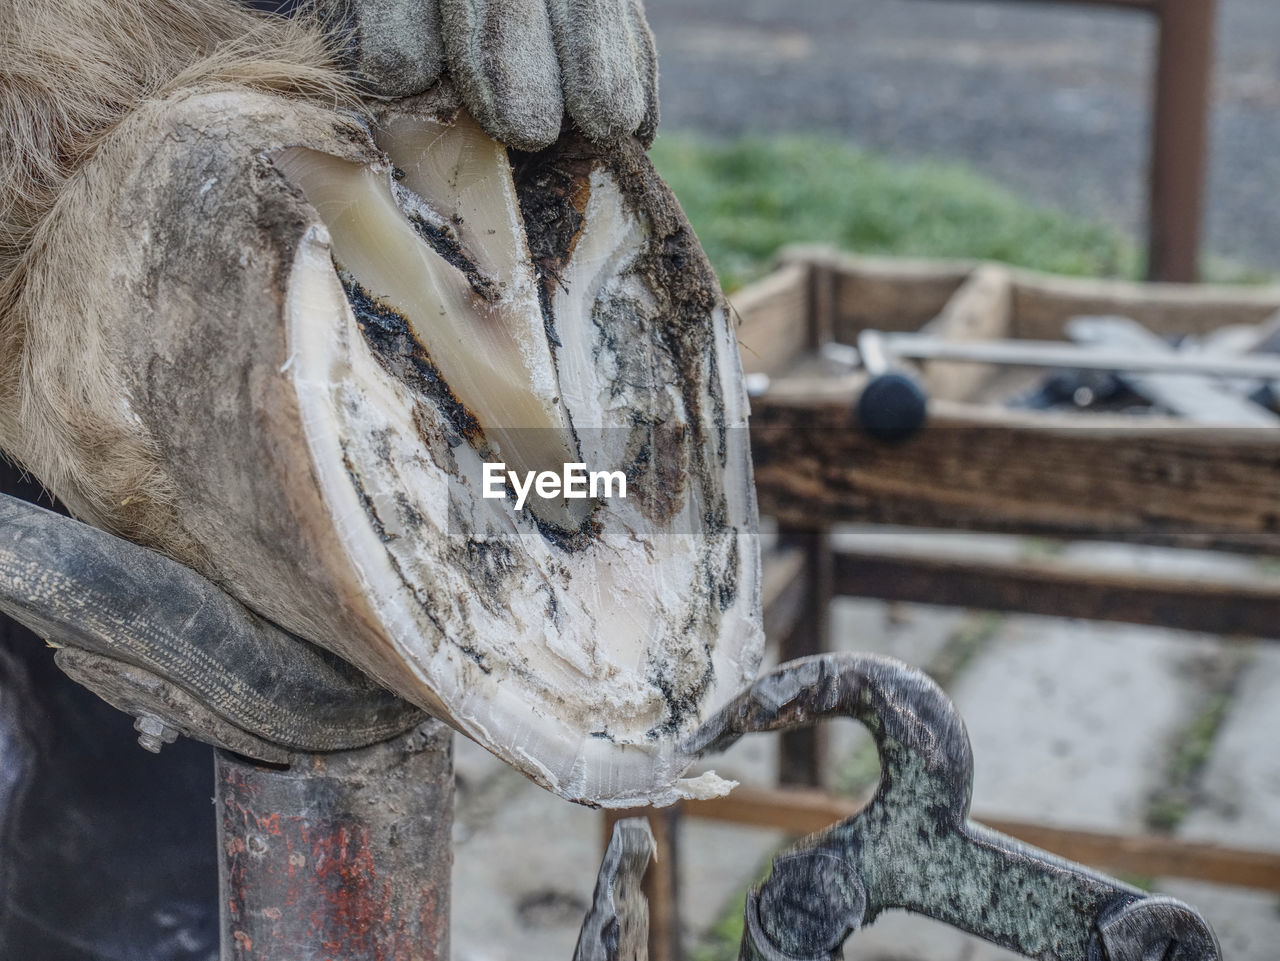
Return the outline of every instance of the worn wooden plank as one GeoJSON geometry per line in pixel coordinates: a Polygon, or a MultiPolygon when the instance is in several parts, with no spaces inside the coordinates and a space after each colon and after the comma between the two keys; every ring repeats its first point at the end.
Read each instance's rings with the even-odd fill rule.
{"type": "Polygon", "coordinates": [[[811,245],[797,245],[786,248],[780,255],[782,263],[804,263],[821,265],[831,271],[833,278],[833,312],[832,333],[837,340],[853,344],[859,332],[867,328],[888,331],[914,331],[938,315],[979,262],[968,260],[949,261],[859,256],[811,245]]]}
{"type": "MultiPolygon", "coordinates": [[[[1280,851],[1247,850],[1156,836],[1128,836],[1044,825],[979,815],[973,818],[995,830],[1077,862],[1118,873],[1210,881],[1269,891],[1280,891],[1280,851]]],[[[739,787],[727,796],[710,800],[682,802],[682,810],[689,816],[780,830],[799,835],[814,833],[853,815],[865,804],[865,799],[847,799],[808,789],[739,787]]]]}
{"type": "MultiPolygon", "coordinates": [[[[938,316],[921,329],[922,334],[951,341],[991,340],[1006,337],[1011,329],[1012,317],[1012,280],[1008,270],[997,264],[984,264],[975,269],[947,303],[938,316]]],[[[922,377],[928,398],[961,401],[971,398],[992,375],[994,368],[985,365],[930,361],[922,365],[922,377]]]]}
{"type": "Polygon", "coordinates": [[[809,284],[808,346],[810,350],[817,350],[823,345],[835,339],[835,329],[836,295],[839,272],[829,264],[820,261],[810,264],[809,284]]]}
{"type": "Polygon", "coordinates": [[[939,557],[897,553],[839,550],[834,559],[834,583],[836,594],[887,600],[1130,623],[1218,634],[1280,638],[1280,582],[1262,579],[1221,581],[1151,575],[1124,571],[1104,571],[1058,561],[939,557]]]}
{"type": "Polygon", "coordinates": [[[943,402],[934,403],[929,426],[904,443],[889,447],[870,438],[854,424],[851,393],[843,398],[824,392],[812,401],[795,392],[783,391],[753,400],[751,439],[760,512],[795,524],[866,522],[1280,552],[1280,430],[1198,428],[1169,419],[1009,410],[943,402]]]}
{"type": "MultiPolygon", "coordinates": [[[[796,600],[798,607],[789,629],[776,635],[779,660],[786,661],[827,651],[829,646],[832,559],[829,532],[825,524],[801,521],[780,523],[778,531],[778,546],[782,551],[799,550],[803,559],[803,584],[796,600]]],[[[782,733],[779,739],[779,779],[784,783],[822,785],[827,733],[817,727],[782,733]]],[[[835,285],[839,275],[837,268],[820,258],[808,261],[808,314],[805,319],[806,349],[811,356],[834,337],[835,285]]]]}
{"type": "MultiPolygon", "coordinates": [[[[1060,276],[1013,267],[1013,336],[1035,339],[1062,339],[1066,322],[1073,316],[1088,314],[1120,314],[1131,317],[1156,334],[1203,333],[1231,324],[1260,324],[1280,309],[1280,285],[1192,285],[1060,276]]],[[[915,331],[937,315],[980,262],[967,260],[892,258],[848,254],[820,246],[798,245],[786,248],[778,259],[787,265],[819,263],[836,272],[834,333],[838,339],[852,344],[860,330],[915,331]]]]}
{"type": "Polygon", "coordinates": [[[747,286],[728,299],[739,322],[736,334],[739,343],[743,367],[746,373],[768,373],[784,366],[806,349],[810,342],[808,323],[810,312],[810,266],[803,263],[786,264],[758,282],[747,286]]]}
{"type": "Polygon", "coordinates": [[[1261,324],[1280,307],[1280,286],[1189,285],[1062,277],[1025,270],[1014,270],[1014,309],[1013,336],[1034,339],[1062,339],[1068,320],[1079,315],[1123,315],[1131,318],[1155,334],[1202,334],[1230,324],[1261,324]]]}

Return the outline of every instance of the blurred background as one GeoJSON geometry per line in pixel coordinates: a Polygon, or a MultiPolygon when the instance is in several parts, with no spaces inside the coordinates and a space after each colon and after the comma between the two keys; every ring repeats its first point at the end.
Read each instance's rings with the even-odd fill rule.
{"type": "MultiPolygon", "coordinates": [[[[1014,0],[998,3],[963,0],[650,0],[646,6],[660,51],[662,124],[655,154],[730,287],[752,273],[780,240],[829,241],[863,252],[987,257],[1064,272],[1138,276],[1142,269],[1156,27],[1145,14],[1106,6],[1014,0]]],[[[1280,205],[1272,201],[1280,178],[1280,6],[1269,0],[1218,0],[1206,186],[1205,275],[1212,279],[1259,279],[1280,269],[1280,205]]]]}
{"type": "MultiPolygon", "coordinates": [[[[661,57],[662,126],[653,153],[731,293],[766,274],[780,245],[818,242],[860,253],[989,259],[1066,274],[1140,279],[1145,275],[1155,24],[1146,14],[1099,5],[945,0],[646,0],[661,57]]],[[[1148,835],[1280,851],[1280,647],[1275,641],[1076,620],[840,598],[832,608],[831,644],[838,649],[884,651],[928,669],[953,696],[966,719],[976,752],[975,811],[1121,835],[1148,835]]],[[[459,961],[569,957],[601,849],[601,815],[561,804],[460,739],[454,952],[459,961]]],[[[1280,278],[1280,3],[1270,0],[1218,0],[1208,121],[1200,275],[1204,280],[1252,284],[1280,278]]],[[[1102,572],[1143,572],[1212,582],[1280,584],[1277,560],[1209,552],[996,536],[844,527],[833,536],[846,546],[1011,561],[1058,560],[1102,572]]],[[[686,819],[679,839],[683,952],[694,961],[736,958],[743,895],[786,839],[780,833],[686,819]]],[[[1129,882],[1179,896],[1200,908],[1216,928],[1230,961],[1271,960],[1280,941],[1280,896],[1265,890],[1129,875],[1129,882]]],[[[1014,956],[919,918],[898,914],[849,939],[846,957],[887,961],[980,961],[1014,956]]],[[[868,740],[850,725],[832,729],[826,787],[855,797],[876,782],[876,759],[868,740]]],[[[753,784],[775,783],[776,743],[742,744],[715,769],[753,784]]]]}

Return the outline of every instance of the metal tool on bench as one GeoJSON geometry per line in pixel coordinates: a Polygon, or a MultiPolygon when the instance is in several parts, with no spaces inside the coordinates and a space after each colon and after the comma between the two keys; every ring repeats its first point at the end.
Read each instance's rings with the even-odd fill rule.
{"type": "Polygon", "coordinates": [[[956,341],[913,334],[864,331],[859,338],[859,350],[863,347],[865,337],[869,334],[888,358],[900,360],[939,361],[1014,366],[1102,370],[1106,371],[1201,374],[1206,376],[1271,380],[1280,379],[1280,358],[1269,356],[1225,356],[1109,350],[1079,346],[1064,342],[1010,339],[971,341],[956,341]]]}
{"type": "MultiPolygon", "coordinates": [[[[1194,373],[1146,372],[1116,371],[1116,379],[1132,391],[1171,413],[1191,421],[1252,427],[1280,427],[1280,416],[1253,398],[1264,393],[1260,388],[1273,382],[1267,379],[1231,378],[1194,373]]],[[[1065,332],[1075,342],[1096,349],[1121,351],[1139,356],[1167,357],[1174,356],[1198,356],[1207,359],[1231,359],[1235,355],[1210,348],[1184,352],[1130,318],[1121,316],[1077,316],[1068,321],[1065,332]]]]}
{"type": "Polygon", "coordinates": [[[704,724],[685,745],[691,754],[722,751],[747,733],[790,729],[830,717],[852,717],[867,726],[877,742],[882,772],[878,793],[858,815],[802,840],[774,860],[771,876],[748,895],[740,957],[744,961],[825,961],[839,957],[844,939],[888,909],[900,908],[929,916],[1029,957],[1058,961],[1217,961],[1221,953],[1215,935],[1197,911],[1176,900],[1147,893],[968,821],[973,757],[964,724],[946,695],[925,674],[887,657],[855,654],[818,656],[791,662],[763,677],[704,724]]]}
{"type": "Polygon", "coordinates": [[[923,385],[911,371],[899,364],[884,350],[880,336],[875,331],[864,331],[859,338],[858,347],[832,342],[823,345],[820,351],[824,359],[847,368],[862,367],[869,376],[855,404],[855,414],[862,427],[872,436],[887,443],[895,443],[907,439],[923,426],[927,418],[927,398],[923,385]]]}
{"type": "MultiPolygon", "coordinates": [[[[836,343],[825,344],[820,351],[826,360],[851,368],[862,367],[870,376],[856,403],[855,412],[861,425],[872,435],[884,440],[903,440],[925,423],[927,404],[925,388],[902,361],[930,361],[1116,372],[1155,390],[1167,377],[1241,379],[1270,382],[1280,381],[1280,356],[1201,354],[1154,350],[1146,339],[1136,345],[1130,337],[1124,350],[1102,343],[1097,346],[1081,346],[1064,342],[1009,339],[997,340],[958,341],[918,334],[865,330],[859,333],[857,347],[836,343]]],[[[1263,408],[1250,409],[1242,399],[1231,403],[1222,390],[1201,383],[1196,392],[1203,419],[1247,426],[1276,426],[1277,419],[1263,408]]],[[[1097,328],[1096,319],[1079,317],[1083,331],[1088,320],[1097,328]]],[[[1186,415],[1187,404],[1179,404],[1176,412],[1186,415]]]]}

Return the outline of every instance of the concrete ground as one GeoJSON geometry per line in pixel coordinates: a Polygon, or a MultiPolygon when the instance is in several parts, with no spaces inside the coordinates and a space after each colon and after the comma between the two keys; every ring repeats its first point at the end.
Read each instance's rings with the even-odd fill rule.
{"type": "MultiPolygon", "coordinates": [[[[838,648],[887,652],[942,675],[966,721],[975,753],[974,812],[1101,831],[1140,832],[1157,806],[1172,810],[1176,836],[1280,851],[1280,752],[1274,744],[1280,720],[1280,645],[1276,641],[1220,638],[1168,630],[842,599],[835,604],[833,630],[838,648]],[[1213,704],[1221,707],[1199,775],[1186,783],[1170,774],[1172,760],[1188,751],[1190,732],[1213,704]]],[[[460,743],[454,943],[456,961],[568,961],[588,902],[601,848],[600,815],[557,801],[470,745],[460,743]]],[[[728,912],[740,910],[741,895],[784,839],[774,833],[687,821],[682,860],[686,944],[706,958],[708,929],[728,912]]],[[[1280,897],[1240,889],[1156,878],[1132,879],[1197,905],[1217,929],[1228,961],[1271,961],[1280,939],[1280,897]]],[[[872,961],[994,961],[1015,956],[916,916],[892,913],[849,940],[845,956],[872,961]]],[[[1210,554],[1079,544],[1059,548],[1064,555],[1090,564],[1229,578],[1253,562],[1210,554]]],[[[867,548],[887,536],[900,548],[906,536],[921,550],[1010,555],[1045,547],[1011,539],[849,531],[840,535],[867,548]]],[[[713,767],[748,783],[770,784],[774,775],[774,742],[764,737],[746,741],[713,767]]],[[[833,725],[830,778],[844,784],[867,773],[867,738],[856,725],[833,725]]]]}
{"type": "MultiPolygon", "coordinates": [[[[662,129],[729,135],[750,131],[823,131],[896,157],[960,160],[1024,195],[1064,209],[1109,220],[1137,237],[1143,236],[1149,92],[1155,30],[1144,14],[1068,4],[947,0],[646,0],[661,55],[662,129]]],[[[1274,186],[1280,182],[1280,5],[1273,0],[1219,0],[1218,52],[1208,195],[1208,251],[1268,270],[1280,269],[1280,209],[1274,186]]]]}

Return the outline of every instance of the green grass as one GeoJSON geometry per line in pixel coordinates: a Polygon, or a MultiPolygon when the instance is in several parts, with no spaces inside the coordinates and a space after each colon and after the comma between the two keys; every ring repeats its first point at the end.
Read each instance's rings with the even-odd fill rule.
{"type": "Polygon", "coordinates": [[[698,939],[689,952],[691,961],[736,961],[743,934],[745,900],[750,889],[767,878],[771,870],[773,856],[769,855],[755,871],[751,880],[727,900],[717,919],[698,939]]]}
{"type": "Polygon", "coordinates": [[[1148,801],[1145,814],[1146,825],[1152,830],[1163,833],[1175,832],[1193,805],[1198,776],[1208,761],[1218,734],[1227,717],[1233,698],[1232,690],[1214,691],[1192,718],[1173,747],[1165,772],[1165,783],[1152,794],[1148,801]]]}
{"type": "Polygon", "coordinates": [[[1210,758],[1219,734],[1229,715],[1239,682],[1250,662],[1252,647],[1241,645],[1216,665],[1203,665],[1197,669],[1198,679],[1205,687],[1199,707],[1171,742],[1162,780],[1148,796],[1144,819],[1148,828],[1160,833],[1174,833],[1200,799],[1200,780],[1210,758]]]}
{"type": "Polygon", "coordinates": [[[870,737],[859,741],[855,748],[835,765],[831,775],[831,786],[836,793],[849,797],[858,797],[867,792],[877,784],[880,778],[879,750],[870,737]]]}
{"type": "Polygon", "coordinates": [[[985,611],[972,611],[965,618],[948,636],[942,647],[931,659],[926,669],[935,682],[945,690],[949,690],[965,670],[996,635],[1004,621],[1004,616],[998,613],[985,611]]]}
{"type": "Polygon", "coordinates": [[[731,290],[765,273],[777,248],[790,243],[819,243],[870,254],[980,258],[1067,274],[1136,277],[1142,267],[1139,248],[1113,227],[1033,205],[997,184],[955,164],[900,163],[864,152],[832,139],[793,136],[716,142],[685,134],[660,136],[652,151],[653,160],[682,203],[726,289],[731,290]]]}

